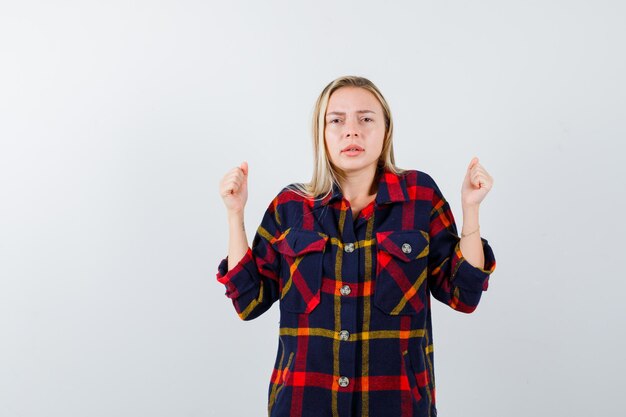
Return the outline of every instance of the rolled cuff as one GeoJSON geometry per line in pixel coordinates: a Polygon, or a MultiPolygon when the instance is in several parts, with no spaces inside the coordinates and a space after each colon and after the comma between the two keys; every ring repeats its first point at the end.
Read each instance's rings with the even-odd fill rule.
{"type": "Polygon", "coordinates": [[[241,294],[249,290],[255,286],[254,276],[257,268],[252,255],[252,251],[250,247],[248,247],[247,251],[235,267],[228,271],[228,256],[221,260],[218,266],[218,271],[216,275],[217,281],[225,285],[226,289],[225,295],[230,298],[236,298],[241,294]]]}
{"type": "Polygon", "coordinates": [[[460,240],[456,243],[453,254],[451,264],[452,272],[451,282],[460,288],[472,291],[486,291],[488,288],[488,282],[490,274],[495,270],[496,264],[494,253],[487,240],[483,238],[480,239],[483,245],[484,260],[485,258],[484,268],[476,267],[471,264],[464,258],[460,248],[460,240]]]}

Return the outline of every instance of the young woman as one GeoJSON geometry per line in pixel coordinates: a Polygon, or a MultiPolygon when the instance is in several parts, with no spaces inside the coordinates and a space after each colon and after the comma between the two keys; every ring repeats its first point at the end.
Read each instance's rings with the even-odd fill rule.
{"type": "Polygon", "coordinates": [[[268,414],[272,416],[343,417],[436,416],[430,294],[453,309],[470,314],[475,309],[496,265],[493,250],[479,232],[479,206],[493,185],[493,179],[474,157],[470,162],[462,186],[463,224],[460,238],[450,207],[433,179],[426,172],[396,168],[392,143],[393,124],[389,106],[376,86],[366,78],[349,76],[338,78],[325,87],[317,101],[313,117],[314,169],[310,184],[289,184],[270,202],[249,248],[243,225],[244,208],[247,198],[247,162],[227,172],[220,183],[220,193],[227,208],[230,230],[228,254],[218,265],[217,281],[225,285],[226,293],[242,320],[254,319],[279,299],[280,319],[278,350],[268,392],[268,414]]]}

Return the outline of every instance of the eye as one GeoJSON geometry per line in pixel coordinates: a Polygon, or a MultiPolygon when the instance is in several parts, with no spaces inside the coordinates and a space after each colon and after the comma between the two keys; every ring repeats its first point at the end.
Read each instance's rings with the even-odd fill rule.
{"type": "Polygon", "coordinates": [[[367,122],[373,121],[373,119],[367,117],[366,116],[363,120],[367,122]]]}
{"type": "Polygon", "coordinates": [[[334,119],[329,120],[328,124],[329,123],[335,123],[339,122],[339,119],[336,118],[334,119]]]}

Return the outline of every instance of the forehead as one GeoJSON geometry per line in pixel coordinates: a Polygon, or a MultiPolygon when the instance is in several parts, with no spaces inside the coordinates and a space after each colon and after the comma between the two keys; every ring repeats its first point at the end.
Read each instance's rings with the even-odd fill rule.
{"type": "Polygon", "coordinates": [[[347,112],[359,110],[371,110],[377,113],[382,112],[382,106],[374,94],[368,90],[363,88],[349,86],[351,87],[342,87],[334,91],[330,96],[327,109],[327,113],[333,111],[347,112]]]}

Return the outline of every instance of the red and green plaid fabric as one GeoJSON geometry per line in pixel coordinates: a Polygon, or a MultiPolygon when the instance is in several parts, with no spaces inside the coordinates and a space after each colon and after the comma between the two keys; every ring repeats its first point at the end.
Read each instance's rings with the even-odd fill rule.
{"type": "Polygon", "coordinates": [[[271,417],[436,416],[434,364],[430,295],[454,309],[468,314],[475,310],[496,264],[493,252],[486,239],[482,238],[485,260],[484,269],[473,266],[462,257],[456,225],[450,207],[433,179],[423,171],[411,170],[400,176],[379,168],[377,197],[353,219],[349,204],[335,184],[332,194],[320,201],[308,200],[285,188],[270,203],[255,234],[251,247],[235,267],[228,272],[228,257],[218,265],[217,280],[224,285],[241,320],[252,320],[279,300],[280,322],[277,354],[268,392],[268,413],[271,417]]]}

